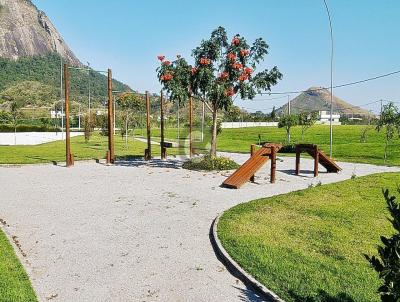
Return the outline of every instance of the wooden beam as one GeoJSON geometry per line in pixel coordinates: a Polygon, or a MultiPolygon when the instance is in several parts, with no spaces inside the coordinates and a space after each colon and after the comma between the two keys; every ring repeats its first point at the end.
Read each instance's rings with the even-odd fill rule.
{"type": "Polygon", "coordinates": [[[147,136],[147,148],[145,151],[145,160],[151,160],[151,134],[150,115],[150,98],[149,93],[150,92],[146,91],[146,118],[147,136]]]}
{"type": "Polygon", "coordinates": [[[68,167],[73,166],[74,160],[73,161],[73,156],[71,152],[70,139],[70,105],[69,84],[70,86],[69,79],[69,68],[67,64],[64,64],[64,84],[65,106],[65,117],[66,139],[66,166],[68,167]]]}
{"type": "MultiPolygon", "coordinates": [[[[250,150],[250,157],[252,157],[256,152],[256,145],[254,144],[252,144],[250,150]]],[[[255,180],[255,175],[252,175],[250,178],[250,182],[254,182],[255,180]]]]}
{"type": "Polygon", "coordinates": [[[314,145],[314,177],[317,177],[318,175],[319,156],[318,147],[317,145],[314,145]]]}
{"type": "Polygon", "coordinates": [[[165,138],[164,133],[165,129],[164,120],[164,96],[162,91],[161,90],[160,105],[160,116],[161,122],[160,126],[161,130],[161,144],[160,142],[161,150],[161,159],[166,159],[166,155],[165,138]]]}
{"type": "Polygon", "coordinates": [[[189,100],[189,154],[191,159],[193,155],[193,139],[192,135],[193,129],[193,100],[192,95],[190,95],[189,100]]]}
{"type": "Polygon", "coordinates": [[[276,179],[276,155],[277,151],[275,146],[272,146],[271,149],[271,156],[270,154],[271,162],[271,168],[270,183],[275,183],[276,179]]]}
{"type": "Polygon", "coordinates": [[[113,109],[113,105],[112,84],[112,73],[111,69],[108,69],[108,148],[107,163],[114,163],[115,159],[114,148],[114,132],[113,109]]]}

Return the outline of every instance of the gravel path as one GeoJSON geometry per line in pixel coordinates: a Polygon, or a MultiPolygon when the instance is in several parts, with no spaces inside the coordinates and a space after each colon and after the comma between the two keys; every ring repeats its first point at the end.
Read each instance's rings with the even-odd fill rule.
{"type": "MultiPolygon", "coordinates": [[[[277,165],[277,183],[273,185],[268,182],[269,164],[256,177],[257,184],[248,184],[238,191],[218,187],[229,173],[211,173],[191,172],[179,168],[179,162],[120,162],[113,166],[78,161],[75,167],[69,169],[50,165],[39,165],[0,168],[0,218],[6,220],[9,225],[6,230],[10,236],[16,236],[26,257],[20,256],[42,301],[213,301],[260,301],[255,294],[229,273],[217,259],[210,244],[209,235],[210,225],[217,214],[239,203],[258,198],[306,188],[312,183],[326,183],[349,179],[354,172],[357,176],[386,171],[400,171],[398,168],[390,168],[359,164],[339,163],[343,170],[340,174],[321,173],[317,180],[312,177],[312,160],[302,159],[302,168],[309,169],[300,176],[293,176],[294,158],[283,158],[277,165]]],[[[248,159],[246,155],[229,154],[239,162],[248,159]]]]}

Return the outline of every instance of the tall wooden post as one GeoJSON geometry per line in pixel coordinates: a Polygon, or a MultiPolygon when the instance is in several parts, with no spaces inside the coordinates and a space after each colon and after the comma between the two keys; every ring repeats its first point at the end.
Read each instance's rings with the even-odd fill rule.
{"type": "Polygon", "coordinates": [[[193,139],[192,135],[193,129],[193,101],[192,96],[190,93],[189,102],[189,149],[190,159],[193,155],[193,139]]]}
{"type": "Polygon", "coordinates": [[[107,163],[114,163],[115,159],[114,148],[114,131],[113,110],[113,105],[112,84],[112,73],[111,69],[108,69],[108,146],[107,159],[107,163]]]}
{"type": "MultiPolygon", "coordinates": [[[[250,150],[250,155],[251,157],[255,154],[256,150],[256,145],[254,144],[252,144],[250,150]]],[[[250,182],[254,182],[255,180],[255,175],[252,175],[250,178],[250,182]]]]}
{"type": "Polygon", "coordinates": [[[73,156],[71,153],[70,140],[70,110],[69,101],[70,103],[69,97],[70,99],[69,90],[69,68],[67,64],[64,64],[64,84],[65,106],[65,118],[66,140],[66,166],[68,167],[73,166],[74,163],[73,156]]]}
{"type": "Polygon", "coordinates": [[[299,147],[297,145],[296,147],[296,151],[295,149],[296,155],[296,159],[295,174],[298,175],[299,175],[300,171],[300,161],[301,151],[299,147]]]}
{"type": "Polygon", "coordinates": [[[273,146],[271,148],[271,153],[270,157],[271,161],[271,168],[270,183],[275,183],[276,179],[276,148],[277,147],[273,146]]]}
{"type": "Polygon", "coordinates": [[[151,160],[151,137],[150,112],[150,98],[149,93],[150,92],[146,91],[146,117],[147,135],[147,148],[145,151],[145,160],[151,160]]]}
{"type": "Polygon", "coordinates": [[[318,147],[317,145],[314,145],[314,177],[317,177],[318,175],[319,156],[318,147]]]}
{"type": "Polygon", "coordinates": [[[160,142],[161,150],[161,159],[166,159],[166,148],[164,142],[165,144],[165,138],[164,133],[165,129],[164,120],[164,96],[162,91],[161,90],[160,105],[160,119],[161,137],[161,144],[160,142]]]}

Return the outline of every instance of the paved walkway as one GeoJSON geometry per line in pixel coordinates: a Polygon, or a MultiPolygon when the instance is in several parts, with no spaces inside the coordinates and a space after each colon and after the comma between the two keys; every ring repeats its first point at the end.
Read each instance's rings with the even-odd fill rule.
{"type": "MultiPolygon", "coordinates": [[[[285,158],[278,162],[277,184],[269,184],[268,166],[256,177],[257,184],[248,184],[238,191],[218,187],[226,177],[227,173],[212,173],[192,172],[180,169],[176,162],[120,162],[113,167],[92,163],[76,163],[75,167],[69,169],[50,165],[0,168],[0,217],[10,225],[7,229],[8,234],[16,236],[26,257],[22,260],[30,275],[33,285],[42,301],[195,301],[260,301],[256,295],[228,272],[215,256],[209,240],[210,225],[218,213],[239,203],[261,197],[274,195],[308,187],[312,183],[326,183],[349,179],[354,172],[357,176],[386,171],[398,171],[400,169],[339,163],[344,170],[339,174],[321,173],[317,179],[312,178],[312,160],[302,160],[302,167],[309,170],[298,177],[293,175],[294,158],[285,158]]],[[[242,163],[247,155],[230,155],[242,163]]]]}

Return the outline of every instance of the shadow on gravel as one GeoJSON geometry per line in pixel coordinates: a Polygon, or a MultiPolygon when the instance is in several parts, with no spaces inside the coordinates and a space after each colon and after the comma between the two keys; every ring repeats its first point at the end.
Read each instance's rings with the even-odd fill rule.
{"type": "Polygon", "coordinates": [[[252,290],[247,288],[245,289],[239,288],[234,286],[234,288],[240,292],[239,299],[240,297],[240,301],[247,302],[271,302],[273,301],[269,300],[264,299],[259,295],[252,290]]]}
{"type": "Polygon", "coordinates": [[[131,159],[127,160],[123,159],[118,159],[114,164],[115,166],[134,167],[138,167],[145,166],[159,168],[177,169],[181,169],[182,165],[182,161],[178,160],[171,159],[163,160],[159,159],[155,159],[148,161],[143,160],[145,159],[131,159]]]}
{"type": "MultiPolygon", "coordinates": [[[[300,175],[298,176],[307,176],[307,177],[311,176],[313,177],[314,172],[310,170],[300,170],[300,175]]],[[[279,169],[276,171],[281,172],[290,175],[296,175],[295,172],[295,170],[293,169],[281,170],[279,169]]],[[[319,171],[319,174],[325,174],[328,172],[324,171],[319,171]]]]}
{"type": "Polygon", "coordinates": [[[316,296],[311,297],[301,296],[293,292],[293,291],[289,292],[290,296],[292,296],[294,300],[294,301],[299,302],[355,302],[355,300],[351,297],[345,293],[339,293],[338,295],[334,296],[333,296],[322,290],[319,290],[317,296],[316,296]]]}

